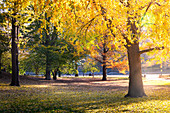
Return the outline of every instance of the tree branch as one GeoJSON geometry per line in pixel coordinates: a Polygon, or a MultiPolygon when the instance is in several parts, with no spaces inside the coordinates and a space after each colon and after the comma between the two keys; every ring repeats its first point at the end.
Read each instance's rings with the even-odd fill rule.
{"type": "Polygon", "coordinates": [[[122,3],[125,7],[129,7],[125,4],[126,3],[122,1],[124,0],[119,0],[121,4],[122,3]]]}
{"type": "MultiPolygon", "coordinates": [[[[143,17],[144,17],[149,9],[153,3],[154,2],[150,2],[146,9],[143,17]]],[[[158,4],[156,5],[161,6],[159,3],[155,2],[155,4],[158,4]]],[[[143,6],[143,8],[144,8],[144,7],[143,6]]]]}
{"type": "Polygon", "coordinates": [[[146,7],[146,12],[145,10],[144,17],[146,14],[153,2],[150,2],[147,8],[146,7]]]}
{"type": "Polygon", "coordinates": [[[80,31],[87,25],[88,25],[86,29],[87,32],[87,30],[91,24],[95,19],[97,17],[101,15],[99,14],[97,15],[86,23],[80,27],[78,31],[80,30],[80,31]]]}
{"type": "Polygon", "coordinates": [[[161,6],[159,3],[155,2],[155,4],[158,4],[156,5],[161,6]]]}
{"type": "Polygon", "coordinates": [[[93,58],[97,61],[103,64],[103,61],[99,59],[96,57],[91,57],[93,58]]]}
{"type": "MultiPolygon", "coordinates": [[[[114,34],[112,29],[111,28],[112,20],[111,19],[107,19],[107,18],[104,14],[106,13],[106,9],[101,5],[100,5],[102,13],[103,18],[104,16],[105,21],[109,21],[109,24],[107,24],[107,28],[111,31],[111,34],[115,37],[117,35],[114,34]]],[[[121,33],[121,34],[126,41],[128,45],[131,44],[129,40],[125,34],[117,27],[114,28],[118,29],[121,33]]],[[[126,45],[125,44],[125,46],[126,46],[126,45]]]]}
{"type": "Polygon", "coordinates": [[[164,48],[164,46],[160,47],[150,48],[145,50],[139,51],[139,54],[141,54],[155,50],[163,50],[164,48]]]}
{"type": "Polygon", "coordinates": [[[107,27],[110,31],[113,36],[114,37],[115,37],[115,33],[114,35],[112,28],[111,30],[112,20],[107,18],[104,14],[106,13],[106,9],[101,5],[100,6],[102,13],[100,14],[104,17],[105,21],[107,21],[110,23],[106,25],[108,26],[107,27]]]}
{"type": "Polygon", "coordinates": [[[125,55],[122,56],[115,61],[113,62],[117,62],[121,60],[125,57],[127,56],[125,55]]]}
{"type": "MultiPolygon", "coordinates": [[[[125,57],[127,56],[125,55],[122,56],[116,60],[114,61],[113,62],[113,63],[117,62],[121,60],[125,57]]],[[[108,66],[112,66],[111,63],[110,65],[106,65],[108,66]]]]}

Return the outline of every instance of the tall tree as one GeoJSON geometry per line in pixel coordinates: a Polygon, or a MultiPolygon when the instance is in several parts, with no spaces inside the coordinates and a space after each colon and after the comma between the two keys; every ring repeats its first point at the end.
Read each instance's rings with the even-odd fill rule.
{"type": "Polygon", "coordinates": [[[116,51],[116,48],[113,43],[114,43],[113,41],[109,40],[109,37],[111,36],[105,35],[99,40],[96,40],[92,46],[89,50],[90,52],[90,56],[95,60],[101,63],[103,68],[103,76],[102,80],[107,80],[107,68],[115,68],[120,71],[120,72],[125,73],[125,70],[126,72],[128,66],[127,65],[126,60],[127,62],[125,55],[126,57],[126,53],[124,50],[123,52],[120,46],[118,51],[117,49],[116,51]],[[110,46],[111,44],[111,48],[110,46]]]}
{"type": "Polygon", "coordinates": [[[19,26],[23,26],[25,22],[30,16],[31,15],[30,12],[26,12],[30,9],[27,9],[31,1],[23,0],[24,1],[14,0],[5,0],[0,3],[2,3],[1,7],[7,14],[11,20],[11,24],[12,26],[11,28],[12,46],[11,52],[12,56],[12,80],[10,85],[13,86],[19,86],[19,75],[18,58],[18,48],[17,44],[19,41],[19,26]]]}
{"type": "MultiPolygon", "coordinates": [[[[76,31],[78,36],[74,37],[75,40],[79,39],[82,45],[91,46],[90,42],[96,38],[96,34],[94,29],[99,29],[106,33],[113,36],[112,38],[117,48],[120,46],[124,46],[127,51],[128,55],[129,67],[129,85],[128,94],[124,97],[141,97],[146,95],[144,91],[143,86],[141,71],[141,61],[140,56],[142,53],[149,52],[155,50],[160,50],[164,49],[168,44],[164,41],[169,40],[168,37],[163,37],[165,36],[163,31],[170,31],[165,25],[163,28],[163,21],[167,18],[169,18],[169,11],[164,10],[170,6],[170,2],[163,0],[149,0],[151,1],[145,0],[144,1],[138,0],[104,0],[106,1],[96,0],[87,1],[81,0],[83,1],[74,1],[70,2],[67,6],[67,11],[63,14],[68,15],[62,18],[69,21],[63,25],[67,28],[72,32],[76,31]],[[145,20],[146,17],[150,18],[152,14],[154,19],[150,19],[150,23],[146,23],[145,20]],[[69,15],[72,18],[67,19],[69,15]]],[[[169,32],[165,32],[166,34],[169,32]]]]}
{"type": "MultiPolygon", "coordinates": [[[[19,86],[19,74],[18,59],[18,48],[17,44],[18,36],[18,26],[16,24],[17,20],[16,22],[16,18],[12,17],[12,34],[11,32],[12,38],[12,48],[11,52],[12,56],[12,80],[10,85],[13,86],[19,86]]],[[[13,12],[14,10],[13,16],[16,16],[17,12],[16,11],[16,4],[14,1],[14,7],[13,12]]]]}

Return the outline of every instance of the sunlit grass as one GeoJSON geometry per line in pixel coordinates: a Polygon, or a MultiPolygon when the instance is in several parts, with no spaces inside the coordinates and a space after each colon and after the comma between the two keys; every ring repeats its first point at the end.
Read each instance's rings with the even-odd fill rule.
{"type": "MultiPolygon", "coordinates": [[[[145,81],[144,84],[147,83],[149,86],[145,86],[145,91],[148,96],[141,98],[124,98],[124,96],[127,92],[127,87],[121,89],[121,86],[116,86],[117,90],[112,90],[116,87],[107,85],[96,86],[95,82],[88,83],[87,85],[73,84],[69,84],[65,83],[65,85],[58,83],[49,84],[48,82],[45,84],[26,84],[19,87],[9,86],[5,83],[0,83],[0,112],[53,112],[51,113],[58,112],[77,112],[75,113],[82,112],[169,112],[170,110],[170,92],[169,94],[170,88],[170,82],[160,81],[145,81]]],[[[115,84],[121,84],[122,79],[116,78],[112,81],[107,81],[112,83],[116,82],[115,84]]],[[[127,79],[122,81],[127,82],[127,79]]],[[[102,84],[102,82],[98,85],[102,84]]]]}

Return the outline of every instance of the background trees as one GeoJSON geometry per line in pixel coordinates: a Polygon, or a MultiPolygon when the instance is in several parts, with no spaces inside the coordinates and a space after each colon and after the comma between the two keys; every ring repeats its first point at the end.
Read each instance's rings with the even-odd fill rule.
{"type": "Polygon", "coordinates": [[[4,52],[9,51],[10,39],[8,32],[9,32],[7,26],[8,28],[8,21],[6,20],[8,15],[6,15],[2,10],[2,13],[0,13],[0,71],[1,73],[2,65],[2,56],[4,52]]]}
{"type": "Polygon", "coordinates": [[[110,41],[110,36],[106,35],[105,35],[98,40],[94,41],[94,45],[91,45],[93,46],[89,49],[90,53],[90,56],[95,60],[101,63],[101,64],[103,68],[103,76],[102,80],[107,80],[107,69],[109,68],[116,69],[123,73],[127,70],[127,65],[126,61],[127,61],[125,57],[126,56],[126,52],[124,50],[123,52],[120,46],[118,50],[117,51],[113,41],[111,39],[110,41]]]}

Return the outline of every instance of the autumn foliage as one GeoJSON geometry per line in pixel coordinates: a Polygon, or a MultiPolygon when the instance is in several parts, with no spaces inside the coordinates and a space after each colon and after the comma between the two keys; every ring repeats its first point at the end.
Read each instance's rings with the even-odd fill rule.
{"type": "Polygon", "coordinates": [[[23,0],[7,0],[3,6],[3,9],[7,10],[9,14],[12,18],[16,19],[15,26],[21,26],[25,23],[29,23],[38,18],[41,22],[41,28],[38,30],[41,35],[44,29],[49,37],[50,30],[48,29],[51,25],[56,27],[56,31],[61,33],[63,38],[70,41],[70,43],[74,45],[76,49],[76,54],[80,55],[79,54],[87,50],[90,51],[91,55],[94,59],[99,60],[103,62],[103,66],[109,65],[107,66],[117,67],[120,71],[124,72],[126,69],[126,62],[128,59],[129,75],[129,90],[126,96],[135,97],[141,97],[146,95],[143,88],[142,78],[141,61],[140,54],[151,52],[152,54],[159,51],[159,55],[155,55],[155,58],[159,64],[162,56],[165,62],[169,57],[170,38],[169,37],[170,29],[169,25],[170,15],[170,0],[29,0],[31,1],[23,0]],[[99,52],[103,47],[103,53],[99,52]],[[100,56],[104,56],[102,60],[100,60],[100,56]],[[123,57],[126,55],[128,57],[123,57]]]}

